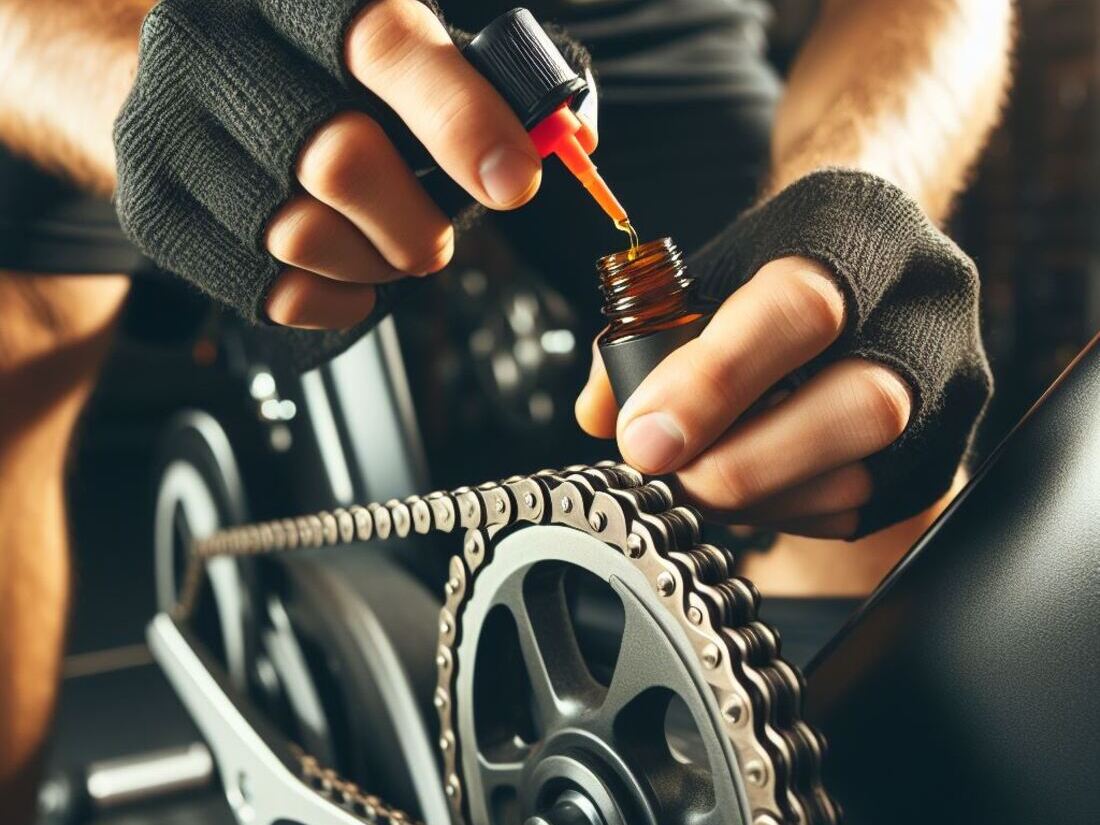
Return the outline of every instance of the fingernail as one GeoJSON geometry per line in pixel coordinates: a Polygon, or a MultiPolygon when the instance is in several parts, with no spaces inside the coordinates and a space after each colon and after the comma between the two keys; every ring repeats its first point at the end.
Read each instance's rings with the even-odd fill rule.
{"type": "Polygon", "coordinates": [[[659,473],[672,464],[681,455],[686,443],[685,437],[671,416],[660,412],[646,414],[630,422],[623,432],[622,447],[625,458],[644,472],[659,473]]]}
{"type": "Polygon", "coordinates": [[[507,207],[517,203],[532,187],[540,168],[538,162],[526,153],[509,146],[502,146],[489,153],[482,161],[479,172],[482,184],[490,199],[500,206],[507,207]]]}

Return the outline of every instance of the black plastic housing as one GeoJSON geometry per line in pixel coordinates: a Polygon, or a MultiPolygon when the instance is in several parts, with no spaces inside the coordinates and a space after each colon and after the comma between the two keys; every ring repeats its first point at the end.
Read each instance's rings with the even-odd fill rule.
{"type": "Polygon", "coordinates": [[[1100,821],[1100,561],[1100,340],[1098,336],[980,470],[942,518],[921,539],[856,616],[808,669],[807,718],[826,733],[825,784],[845,811],[845,825],[1037,825],[1094,825],[1100,821]]]}
{"type": "Polygon", "coordinates": [[[621,407],[647,376],[664,358],[684,344],[698,336],[710,321],[711,315],[703,315],[692,322],[636,337],[609,343],[601,338],[599,348],[616,399],[621,407]]]}

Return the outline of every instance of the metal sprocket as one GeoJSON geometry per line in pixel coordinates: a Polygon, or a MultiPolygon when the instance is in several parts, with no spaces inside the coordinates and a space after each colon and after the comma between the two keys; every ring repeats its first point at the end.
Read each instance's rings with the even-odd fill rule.
{"type": "Polygon", "coordinates": [[[516,825],[530,821],[557,822],[555,811],[577,809],[568,821],[629,825],[688,823],[695,825],[739,825],[750,821],[740,772],[716,699],[689,639],[631,561],[594,538],[561,526],[520,528],[499,542],[458,617],[460,641],[455,649],[456,732],[465,782],[468,818],[473,825],[516,825]],[[586,654],[579,634],[596,629],[583,626],[578,599],[586,600],[588,608],[610,614],[615,646],[611,656],[586,654]],[[694,760],[669,746],[669,712],[680,708],[680,733],[694,739],[694,760]],[[589,584],[584,593],[576,594],[577,585],[589,584]],[[606,585],[594,592],[590,580],[606,585]]]}
{"type": "Polygon", "coordinates": [[[437,654],[440,677],[436,703],[440,713],[447,790],[458,820],[472,814],[465,790],[464,742],[456,720],[462,709],[456,692],[460,670],[456,647],[462,644],[462,614],[482,572],[493,565],[497,550],[493,540],[506,528],[517,523],[553,524],[574,529],[598,541],[592,547],[622,556],[637,570],[663,611],[680,627],[701,670],[744,781],[742,809],[754,825],[833,825],[840,814],[821,784],[820,765],[825,746],[816,732],[801,719],[802,676],[779,656],[779,639],[774,629],[756,619],[760,596],[749,582],[733,575],[733,556],[725,549],[700,543],[700,521],[694,510],[675,506],[670,490],[661,482],[646,482],[628,467],[604,466],[535,474],[459,493],[460,514],[476,525],[467,532],[462,555],[452,558],[437,654]],[[476,510],[489,514],[478,525],[476,510]]]}
{"type": "MultiPolygon", "coordinates": [[[[701,730],[720,724],[725,749],[732,750],[744,793],[736,805],[748,825],[836,825],[840,813],[821,784],[822,739],[801,717],[803,682],[799,673],[779,656],[779,639],[774,629],[757,620],[759,596],[752,584],[734,575],[733,555],[726,549],[701,542],[699,514],[675,504],[669,488],[660,481],[649,481],[624,465],[604,464],[514,477],[495,483],[232,528],[195,543],[175,616],[185,620],[193,611],[205,562],[220,556],[260,555],[409,535],[466,531],[461,553],[451,559],[439,623],[438,680],[433,702],[439,714],[445,790],[456,822],[467,815],[461,752],[465,746],[456,730],[456,687],[461,669],[455,650],[463,642],[461,622],[467,599],[476,594],[480,575],[491,566],[499,548],[493,542],[526,525],[555,525],[591,538],[591,554],[615,554],[633,569],[630,577],[656,606],[657,622],[691,666],[679,678],[683,697],[702,695],[689,712],[701,730]]],[[[303,779],[325,798],[369,822],[405,822],[410,818],[319,765],[315,758],[299,756],[303,779]]],[[[587,802],[575,797],[564,799],[569,811],[549,811],[551,820],[536,814],[526,825],[569,820],[587,802]]],[[[708,762],[729,767],[729,759],[711,746],[708,762]]]]}

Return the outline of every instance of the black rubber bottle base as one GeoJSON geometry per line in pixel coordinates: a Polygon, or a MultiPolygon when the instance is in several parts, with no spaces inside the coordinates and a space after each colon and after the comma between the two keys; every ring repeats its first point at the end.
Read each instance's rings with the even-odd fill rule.
{"type": "Polygon", "coordinates": [[[667,356],[684,344],[698,336],[710,321],[711,315],[704,315],[689,323],[633,338],[611,343],[600,341],[599,348],[616,400],[621,407],[653,369],[667,356]]]}

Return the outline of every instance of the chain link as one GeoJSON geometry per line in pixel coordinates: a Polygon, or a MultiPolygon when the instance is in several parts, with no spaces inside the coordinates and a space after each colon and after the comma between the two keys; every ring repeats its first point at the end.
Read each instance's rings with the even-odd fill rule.
{"type": "MultiPolygon", "coordinates": [[[[753,825],[837,825],[840,813],[820,782],[824,744],[819,734],[801,719],[803,680],[798,671],[780,658],[777,631],[757,619],[760,596],[751,582],[734,575],[734,559],[729,550],[700,542],[700,519],[692,509],[676,506],[669,488],[660,481],[647,480],[628,466],[607,463],[513,477],[499,482],[314,514],[228,528],[193,543],[174,615],[185,621],[195,609],[206,561],[217,556],[252,556],[419,534],[465,532],[461,551],[451,559],[440,620],[440,639],[436,657],[438,680],[434,701],[440,717],[445,790],[457,821],[462,821],[464,808],[458,737],[453,724],[455,645],[461,633],[462,607],[483,567],[492,562],[493,538],[507,527],[524,523],[564,525],[599,539],[637,566],[690,639],[722,715],[725,731],[740,764],[753,825]]],[[[316,758],[297,751],[302,779],[324,797],[369,823],[404,825],[415,821],[317,763],[316,758]]]]}

